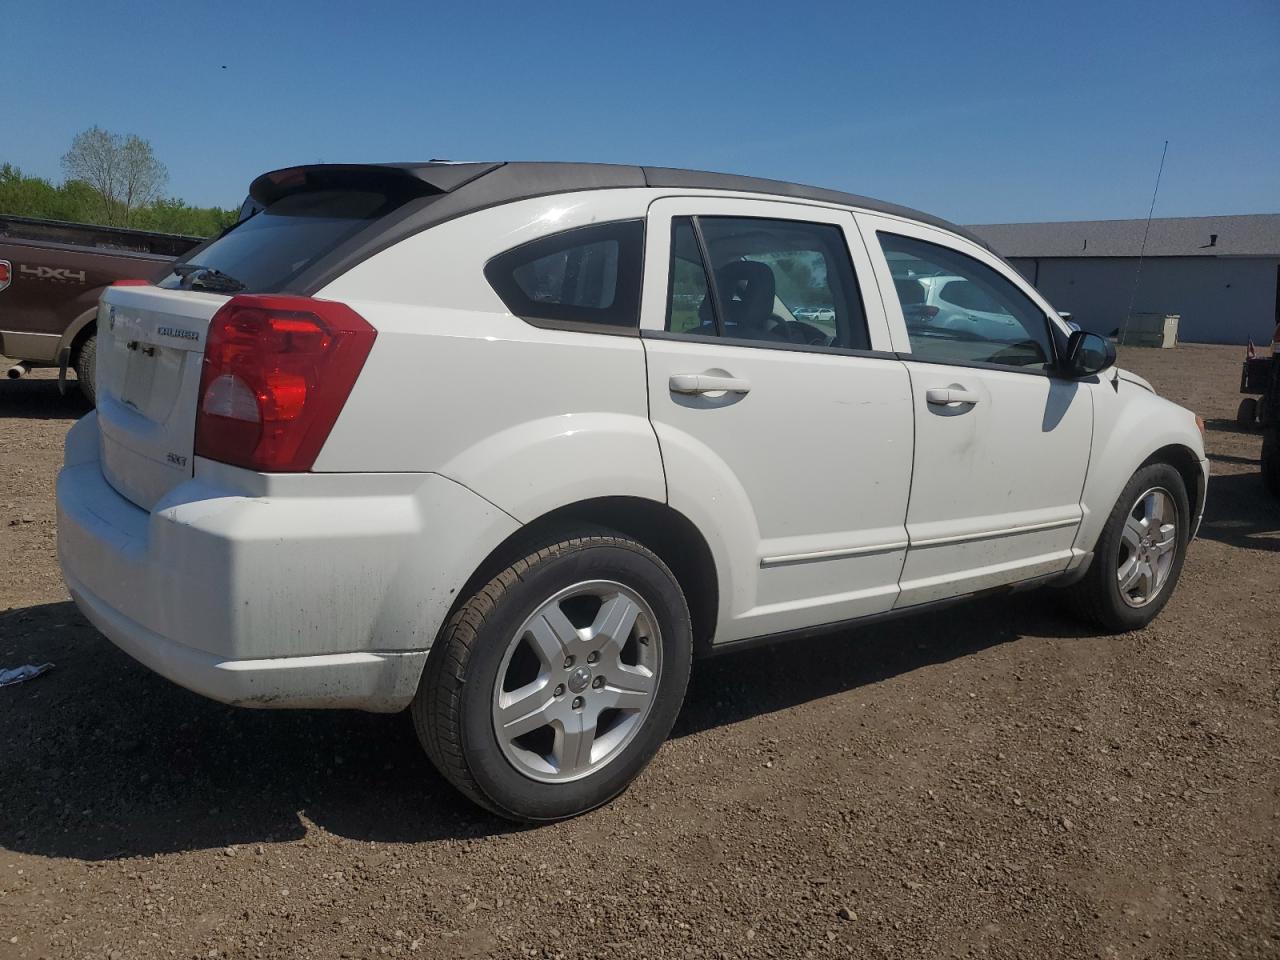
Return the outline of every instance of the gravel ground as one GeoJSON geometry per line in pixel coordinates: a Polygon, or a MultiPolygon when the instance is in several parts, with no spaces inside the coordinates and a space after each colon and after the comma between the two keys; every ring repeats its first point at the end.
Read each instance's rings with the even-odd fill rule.
{"type": "Polygon", "coordinates": [[[0,958],[500,956],[505,957],[1280,957],[1280,505],[1266,498],[1258,474],[1259,437],[1233,427],[1240,349],[1184,346],[1172,351],[1125,349],[1120,360],[1208,418],[1214,471],[1207,518],[1171,604],[1149,629],[1120,638],[1099,636],[1057,612],[1052,592],[1037,592],[698,665],[678,730],[630,792],[606,808],[563,825],[516,830],[459,800],[420,754],[406,716],[242,711],[199,699],[137,666],[87,626],[68,599],[56,567],[52,489],[64,432],[84,404],[58,395],[47,372],[0,388],[0,665],[53,660],[54,672],[0,693],[0,958]]]}

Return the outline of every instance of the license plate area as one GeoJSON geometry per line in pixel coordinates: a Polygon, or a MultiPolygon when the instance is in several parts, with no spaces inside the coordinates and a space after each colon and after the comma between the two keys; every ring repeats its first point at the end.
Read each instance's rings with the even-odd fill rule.
{"type": "Polygon", "coordinates": [[[125,366],[125,372],[119,395],[120,401],[153,422],[163,422],[172,411],[181,381],[187,352],[137,339],[125,338],[121,350],[125,366]]]}

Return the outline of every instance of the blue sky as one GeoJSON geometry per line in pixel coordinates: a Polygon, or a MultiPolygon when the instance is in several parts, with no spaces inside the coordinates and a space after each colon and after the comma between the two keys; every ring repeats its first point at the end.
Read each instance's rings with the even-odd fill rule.
{"type": "Polygon", "coordinates": [[[843,3],[453,3],[272,0],[187,3],[2,0],[0,157],[33,174],[60,179],[59,159],[76,132],[94,124],[148,138],[170,172],[169,192],[198,204],[237,205],[253,175],[297,162],[408,160],[428,158],[582,160],[684,166],[802,181],[902,202],[962,222],[1145,216],[1164,139],[1170,142],[1157,216],[1280,211],[1280,6],[1276,0],[1138,3],[1085,1],[1069,4],[953,2],[843,3]]]}

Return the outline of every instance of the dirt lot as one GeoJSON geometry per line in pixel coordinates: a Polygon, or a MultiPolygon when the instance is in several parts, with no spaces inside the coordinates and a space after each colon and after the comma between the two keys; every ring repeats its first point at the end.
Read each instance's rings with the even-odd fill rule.
{"type": "Polygon", "coordinates": [[[53,660],[54,672],[0,693],[0,958],[493,956],[1205,957],[1280,957],[1280,506],[1265,497],[1258,474],[1259,437],[1233,428],[1240,349],[1184,346],[1175,351],[1127,350],[1120,359],[1208,419],[1214,471],[1207,519],[1171,605],[1149,630],[1121,638],[1099,636],[1057,613],[1051,593],[1033,593],[815,641],[701,663],[675,734],[634,788],[609,807],[567,824],[519,831],[458,800],[422,756],[405,716],[247,712],[201,700],[137,666],[87,626],[70,602],[57,572],[52,494],[65,429],[85,408],[44,377],[0,384],[0,666],[53,660]]]}

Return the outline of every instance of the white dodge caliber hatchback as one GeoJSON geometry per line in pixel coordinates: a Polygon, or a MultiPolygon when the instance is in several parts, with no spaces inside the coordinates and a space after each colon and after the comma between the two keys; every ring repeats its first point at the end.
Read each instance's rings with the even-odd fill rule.
{"type": "Polygon", "coordinates": [[[1018,273],[970,233],[922,213],[843,193],[756,179],[630,165],[433,164],[301,166],[264,174],[250,188],[260,212],[193,252],[157,285],[116,285],[101,299],[96,410],[71,428],[57,485],[59,554],[67,585],[83,613],[120,648],[175,683],[241,706],[410,710],[425,749],[443,774],[473,800],[506,817],[546,821],[583,812],[618,795],[654,755],[680,710],[694,654],[866,622],[996,590],[1055,583],[1092,619],[1115,632],[1144,626],[1168,601],[1203,509],[1208,471],[1198,419],[1114,364],[1108,342],[1071,329],[1018,273]],[[930,290],[965,283],[973,323],[930,306],[930,290]]]}

